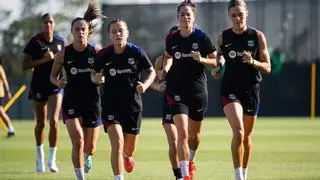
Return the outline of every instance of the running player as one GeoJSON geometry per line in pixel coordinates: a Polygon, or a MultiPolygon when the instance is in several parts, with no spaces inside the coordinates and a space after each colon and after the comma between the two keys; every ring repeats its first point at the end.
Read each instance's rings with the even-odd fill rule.
{"type": "Polygon", "coordinates": [[[200,133],[202,122],[207,105],[208,94],[207,87],[207,78],[205,72],[205,66],[216,67],[216,50],[209,37],[201,30],[195,27],[195,23],[196,5],[190,1],[186,0],[178,5],[177,12],[180,30],[167,36],[166,41],[166,61],[164,67],[164,74],[166,74],[167,90],[166,88],[167,102],[169,105],[178,134],[178,140],[177,147],[181,170],[184,178],[187,179],[191,179],[195,173],[196,167],[195,169],[194,158],[200,142],[200,133]]]}
{"type": "Polygon", "coordinates": [[[34,132],[36,143],[36,172],[45,172],[44,153],[44,141],[45,135],[44,130],[48,116],[50,126],[49,135],[49,150],[48,167],[51,172],[58,172],[58,168],[56,164],[56,158],[57,144],[59,132],[58,120],[62,101],[62,89],[54,85],[50,81],[50,74],[55,54],[63,49],[64,45],[64,40],[59,36],[54,33],[55,25],[55,21],[52,15],[46,12],[41,18],[41,32],[32,37],[26,46],[23,52],[24,53],[23,68],[24,70],[33,69],[33,74],[30,86],[29,97],[32,101],[35,117],[35,125],[34,132]]]}
{"type": "MultiPolygon", "coordinates": [[[[232,129],[233,135],[231,146],[233,160],[233,164],[235,169],[235,180],[247,180],[247,168],[251,153],[253,129],[256,121],[259,108],[260,98],[260,84],[262,80],[260,71],[269,74],[271,70],[270,60],[268,52],[266,39],[263,33],[260,31],[247,26],[248,9],[244,0],[230,0],[228,7],[228,12],[229,18],[232,23],[232,27],[223,31],[222,34],[218,36],[219,53],[225,58],[225,69],[221,83],[221,95],[220,97],[224,112],[232,129]]],[[[220,69],[222,64],[213,71],[213,76],[217,77],[221,76],[220,69]]]]}
{"type": "Polygon", "coordinates": [[[63,51],[57,54],[51,73],[51,82],[57,86],[64,89],[64,94],[62,108],[62,113],[64,122],[66,125],[72,144],[72,160],[76,175],[78,180],[82,180],[85,179],[84,172],[88,173],[92,167],[92,161],[91,157],[96,150],[96,145],[99,134],[99,126],[103,124],[100,119],[100,98],[98,86],[91,82],[91,72],[99,49],[88,43],[88,38],[93,32],[95,26],[92,23],[93,20],[104,17],[101,13],[97,6],[90,3],[84,17],[79,17],[74,19],[71,24],[71,30],[73,37],[73,43],[65,47],[63,51]],[[66,79],[61,79],[58,75],[63,67],[65,71],[66,79]]]}
{"type": "Polygon", "coordinates": [[[0,57],[0,116],[4,122],[7,127],[8,127],[8,131],[7,136],[8,138],[14,136],[15,134],[15,130],[8,115],[5,111],[3,105],[3,100],[5,96],[9,101],[12,97],[5,71],[3,67],[3,57],[0,57]]]}
{"type": "Polygon", "coordinates": [[[109,23],[108,28],[109,36],[112,44],[99,52],[98,61],[95,63],[94,70],[92,77],[93,82],[100,83],[105,76],[105,82],[103,86],[104,92],[102,98],[102,115],[105,131],[108,133],[111,144],[111,163],[115,180],[124,179],[123,172],[123,166],[128,173],[134,171],[134,161],[133,156],[136,150],[136,146],[141,126],[142,102],[141,93],[144,93],[154,80],[155,76],[155,72],[149,59],[144,51],[139,47],[127,41],[129,34],[127,24],[124,20],[116,19],[109,23]],[[147,78],[142,82],[141,77],[141,71],[147,71],[147,78]]]}
{"type": "MultiPolygon", "coordinates": [[[[173,121],[171,112],[170,111],[169,107],[166,100],[166,96],[164,94],[163,98],[162,119],[162,124],[166,134],[169,147],[169,157],[174,176],[175,176],[177,180],[182,180],[182,174],[179,162],[178,154],[177,153],[177,130],[173,121]]],[[[163,70],[163,63],[164,55],[160,55],[156,60],[154,66],[157,75],[154,81],[151,86],[154,90],[161,92],[165,92],[166,86],[166,82],[164,81],[160,81],[160,77],[159,76],[163,70]]],[[[177,31],[178,31],[178,26],[174,26],[170,29],[169,33],[173,33],[177,31]]]]}

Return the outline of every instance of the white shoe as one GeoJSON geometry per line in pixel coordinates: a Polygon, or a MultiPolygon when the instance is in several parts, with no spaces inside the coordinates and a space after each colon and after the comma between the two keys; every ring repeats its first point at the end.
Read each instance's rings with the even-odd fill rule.
{"type": "Polygon", "coordinates": [[[54,173],[59,172],[59,168],[57,166],[55,162],[53,163],[48,163],[48,167],[51,173],[52,172],[54,173]]]}
{"type": "Polygon", "coordinates": [[[43,159],[40,158],[36,160],[36,171],[40,173],[46,172],[45,171],[45,164],[43,159]]]}

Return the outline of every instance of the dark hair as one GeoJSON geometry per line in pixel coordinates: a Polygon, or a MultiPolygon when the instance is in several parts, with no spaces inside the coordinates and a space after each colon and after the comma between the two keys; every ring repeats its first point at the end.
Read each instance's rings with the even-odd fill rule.
{"type": "Polygon", "coordinates": [[[172,26],[169,30],[169,34],[173,33],[179,30],[179,26],[175,25],[176,26],[172,26]]]}
{"type": "Polygon", "coordinates": [[[71,29],[76,21],[80,21],[83,20],[87,22],[89,26],[89,34],[90,36],[93,32],[96,26],[96,24],[93,24],[92,21],[99,18],[103,19],[104,18],[108,18],[102,14],[102,12],[97,5],[98,4],[92,4],[90,3],[84,15],[84,17],[78,17],[73,20],[71,24],[71,29]]]}
{"type": "Polygon", "coordinates": [[[127,31],[128,29],[127,23],[122,19],[120,18],[116,18],[111,21],[109,23],[107,27],[108,32],[110,32],[110,28],[112,24],[120,22],[123,22],[127,27],[127,31]]]}
{"type": "Polygon", "coordinates": [[[228,4],[228,10],[233,7],[237,6],[241,6],[247,9],[246,2],[243,0],[230,0],[228,4]]]}
{"type": "Polygon", "coordinates": [[[41,16],[41,21],[43,21],[47,18],[50,17],[54,18],[53,17],[50,13],[46,13],[41,16]]]}
{"type": "Polygon", "coordinates": [[[190,6],[193,12],[196,13],[196,3],[195,5],[192,1],[191,3],[191,0],[184,0],[184,1],[180,3],[177,7],[177,13],[178,15],[182,7],[186,6],[190,6]]]}

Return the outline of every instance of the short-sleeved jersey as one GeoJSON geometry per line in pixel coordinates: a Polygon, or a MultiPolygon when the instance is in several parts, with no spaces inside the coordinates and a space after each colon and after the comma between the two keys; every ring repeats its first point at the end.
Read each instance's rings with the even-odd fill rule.
{"type": "MultiPolygon", "coordinates": [[[[64,45],[64,41],[62,37],[55,35],[53,36],[53,40],[50,42],[45,39],[43,35],[43,33],[38,33],[38,34],[31,38],[30,40],[23,51],[23,53],[30,55],[32,59],[32,61],[35,61],[42,58],[45,53],[47,52],[48,48],[55,54],[63,49],[64,45]]],[[[53,64],[53,61],[49,61],[38,66],[34,67],[32,80],[31,83],[31,88],[43,89],[47,90],[56,89],[57,87],[50,82],[50,75],[53,64]]]]}
{"type": "Polygon", "coordinates": [[[223,31],[222,36],[222,43],[221,47],[222,53],[225,59],[225,70],[222,81],[222,86],[233,87],[240,87],[238,86],[244,87],[251,86],[257,83],[260,83],[262,79],[260,72],[255,68],[248,64],[242,62],[243,58],[244,51],[249,51],[252,53],[252,57],[256,60],[259,60],[259,42],[256,30],[252,28],[248,27],[247,31],[241,34],[236,34],[230,29],[223,31]]]}
{"type": "Polygon", "coordinates": [[[187,37],[182,37],[180,34],[180,30],[174,33],[169,34],[166,38],[166,52],[170,54],[173,58],[173,63],[166,77],[167,85],[167,92],[173,94],[177,93],[178,94],[185,93],[186,95],[191,94],[195,95],[200,94],[207,93],[207,78],[205,72],[205,66],[193,59],[191,55],[191,51],[199,51],[202,57],[207,57],[208,54],[212,53],[216,50],[210,38],[202,31],[196,28],[195,28],[191,34],[187,37]]]}
{"type": "Polygon", "coordinates": [[[142,102],[141,95],[136,91],[137,81],[141,81],[141,74],[143,70],[151,69],[152,65],[144,50],[137,46],[131,43],[127,43],[125,50],[120,54],[115,54],[113,45],[103,49],[99,52],[97,61],[94,66],[95,72],[101,72],[102,68],[105,76],[104,91],[101,104],[102,104],[103,110],[106,110],[110,112],[137,112],[142,111],[142,102]]]}
{"type": "Polygon", "coordinates": [[[97,56],[97,54],[94,46],[88,44],[86,48],[81,52],[75,50],[71,44],[65,48],[64,58],[64,62],[63,66],[65,70],[67,79],[67,83],[64,89],[64,95],[63,106],[70,106],[88,109],[95,109],[100,106],[100,98],[98,86],[91,81],[91,71],[93,71],[93,66],[97,56]]]}

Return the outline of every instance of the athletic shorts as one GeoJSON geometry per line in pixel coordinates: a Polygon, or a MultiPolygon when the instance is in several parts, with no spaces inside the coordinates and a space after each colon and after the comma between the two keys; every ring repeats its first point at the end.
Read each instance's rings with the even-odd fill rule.
{"type": "Polygon", "coordinates": [[[0,106],[4,106],[4,97],[0,97],[0,106]]]}
{"type": "Polygon", "coordinates": [[[171,114],[170,109],[168,105],[166,100],[166,96],[163,96],[162,113],[162,125],[165,124],[174,124],[174,123],[172,116],[172,112],[171,114]]]}
{"type": "Polygon", "coordinates": [[[183,95],[173,94],[174,95],[167,94],[166,99],[171,111],[172,115],[173,116],[177,114],[187,114],[189,118],[190,118],[195,121],[202,121],[204,117],[204,115],[207,109],[208,98],[208,94],[206,93],[202,93],[204,94],[197,95],[181,96],[183,95]]]}
{"type": "Polygon", "coordinates": [[[77,118],[81,118],[82,122],[82,127],[89,128],[94,128],[99,126],[103,124],[102,123],[100,116],[100,109],[91,109],[91,110],[84,108],[66,108],[62,107],[62,115],[64,123],[65,123],[66,120],[69,120],[77,118]]]}
{"type": "Polygon", "coordinates": [[[121,125],[123,132],[126,133],[130,134],[137,135],[140,133],[141,125],[142,112],[140,111],[138,112],[134,112],[128,113],[122,112],[124,113],[109,113],[107,112],[102,114],[103,123],[105,132],[107,133],[107,128],[113,124],[117,124],[121,125]]]}
{"type": "Polygon", "coordinates": [[[221,86],[221,94],[220,98],[222,106],[223,107],[229,103],[232,102],[237,102],[241,104],[243,109],[243,113],[247,115],[253,116],[258,114],[259,107],[260,101],[260,84],[256,84],[252,86],[247,88],[235,88],[225,87],[221,86]]]}
{"type": "Polygon", "coordinates": [[[28,98],[39,102],[47,102],[49,97],[50,96],[54,94],[63,94],[63,89],[58,89],[46,90],[42,90],[30,89],[28,98]]]}

